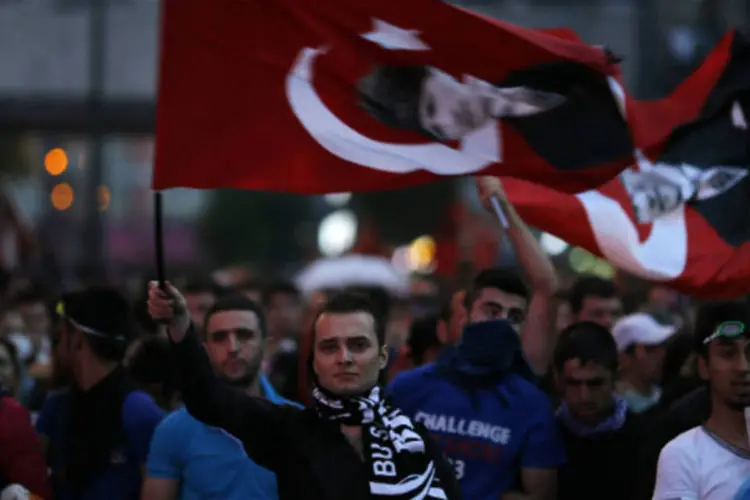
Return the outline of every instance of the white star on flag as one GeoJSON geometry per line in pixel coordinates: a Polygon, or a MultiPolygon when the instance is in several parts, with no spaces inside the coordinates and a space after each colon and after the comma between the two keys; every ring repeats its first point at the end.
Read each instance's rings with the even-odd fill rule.
{"type": "Polygon", "coordinates": [[[414,30],[403,29],[379,19],[373,19],[373,30],[360,36],[387,49],[393,50],[427,51],[432,49],[418,38],[419,32],[414,30]]]}

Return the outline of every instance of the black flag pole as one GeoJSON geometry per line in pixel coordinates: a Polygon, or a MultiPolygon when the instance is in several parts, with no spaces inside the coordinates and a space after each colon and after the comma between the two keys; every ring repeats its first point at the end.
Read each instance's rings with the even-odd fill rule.
{"type": "Polygon", "coordinates": [[[163,210],[162,205],[163,199],[161,191],[154,191],[154,239],[155,249],[156,271],[157,278],[160,288],[165,289],[166,277],[166,270],[164,254],[163,210]]]}

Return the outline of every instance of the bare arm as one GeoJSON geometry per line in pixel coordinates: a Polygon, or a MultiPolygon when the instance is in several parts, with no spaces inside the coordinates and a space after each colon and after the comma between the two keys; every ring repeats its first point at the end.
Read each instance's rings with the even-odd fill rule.
{"type": "Polygon", "coordinates": [[[503,495],[502,500],[554,500],[557,492],[557,471],[554,469],[521,468],[521,480],[523,492],[509,492],[503,495]]]}
{"type": "Polygon", "coordinates": [[[552,263],[506,196],[499,179],[483,177],[477,180],[480,192],[485,199],[496,196],[507,218],[509,226],[506,232],[525,275],[531,287],[531,297],[525,321],[521,333],[521,343],[525,356],[537,374],[547,373],[554,347],[555,333],[555,323],[557,306],[556,295],[560,287],[559,278],[552,263]]]}
{"type": "Polygon", "coordinates": [[[151,478],[147,477],[143,484],[141,500],[175,500],[177,497],[179,489],[179,482],[173,479],[151,478]]]}

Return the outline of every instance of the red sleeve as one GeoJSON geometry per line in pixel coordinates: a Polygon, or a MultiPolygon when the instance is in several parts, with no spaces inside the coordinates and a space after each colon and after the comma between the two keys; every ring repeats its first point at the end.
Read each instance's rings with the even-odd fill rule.
{"type": "Polygon", "coordinates": [[[0,400],[0,472],[9,484],[17,483],[44,499],[51,499],[52,495],[47,468],[43,455],[40,441],[32,425],[28,411],[12,398],[7,397],[0,400]]]}

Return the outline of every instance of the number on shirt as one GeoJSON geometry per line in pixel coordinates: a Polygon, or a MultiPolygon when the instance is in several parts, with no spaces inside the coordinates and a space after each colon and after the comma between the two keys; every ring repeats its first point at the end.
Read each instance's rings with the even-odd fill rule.
{"type": "Polygon", "coordinates": [[[454,469],[454,473],[457,480],[461,480],[464,476],[465,472],[465,461],[458,459],[448,459],[451,463],[454,469]]]}

